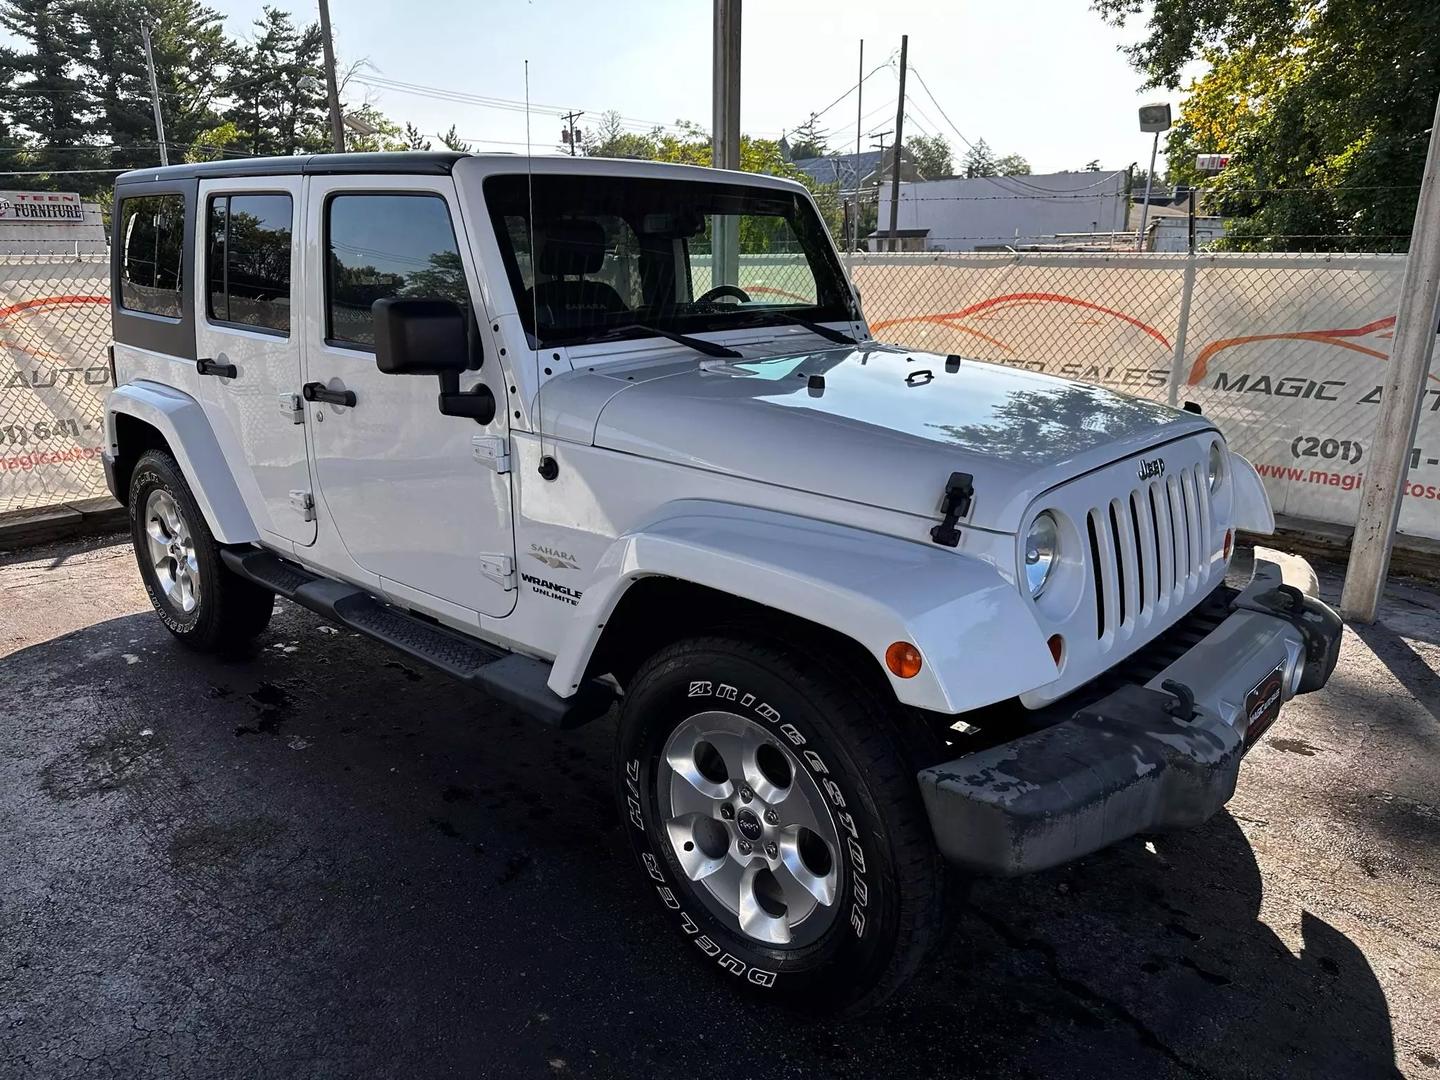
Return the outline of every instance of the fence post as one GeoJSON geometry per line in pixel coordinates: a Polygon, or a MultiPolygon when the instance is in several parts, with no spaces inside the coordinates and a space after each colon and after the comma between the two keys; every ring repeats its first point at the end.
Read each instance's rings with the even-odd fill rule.
{"type": "Polygon", "coordinates": [[[1181,302],[1176,333],[1174,350],[1167,392],[1167,403],[1172,407],[1178,407],[1179,387],[1184,369],[1185,351],[1189,317],[1196,273],[1196,255],[1192,247],[1186,259],[1182,285],[1181,302]]]}

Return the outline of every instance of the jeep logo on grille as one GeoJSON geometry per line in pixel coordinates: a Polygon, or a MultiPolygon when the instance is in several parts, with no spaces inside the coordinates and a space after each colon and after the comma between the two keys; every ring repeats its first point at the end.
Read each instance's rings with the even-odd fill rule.
{"type": "Polygon", "coordinates": [[[1165,472],[1165,464],[1163,458],[1148,459],[1140,458],[1138,465],[1138,478],[1142,481],[1163,476],[1165,472]]]}

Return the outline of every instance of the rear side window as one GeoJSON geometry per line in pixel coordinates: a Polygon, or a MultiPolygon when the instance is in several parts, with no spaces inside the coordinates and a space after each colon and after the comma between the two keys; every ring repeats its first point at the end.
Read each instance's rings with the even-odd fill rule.
{"type": "Polygon", "coordinates": [[[120,202],[122,255],[120,269],[121,307],[133,311],[175,318],[181,317],[182,264],[184,228],[184,198],[181,194],[127,197],[120,202]]]}
{"type": "Polygon", "coordinates": [[[211,320],[288,335],[290,327],[291,298],[292,202],[288,194],[238,194],[217,196],[209,200],[206,228],[206,283],[207,315],[211,320]]]}
{"type": "Polygon", "coordinates": [[[376,300],[394,297],[450,300],[469,310],[469,300],[462,264],[447,204],[440,196],[414,194],[347,194],[331,196],[326,211],[327,265],[327,340],[373,348],[374,334],[371,307],[376,300]]]}

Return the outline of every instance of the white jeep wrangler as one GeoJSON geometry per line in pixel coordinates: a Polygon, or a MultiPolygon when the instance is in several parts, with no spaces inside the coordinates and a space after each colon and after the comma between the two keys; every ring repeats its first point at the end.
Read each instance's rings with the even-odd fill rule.
{"type": "Polygon", "coordinates": [[[1341,626],[1303,562],[1261,551],[1247,588],[1225,586],[1236,529],[1270,532],[1274,523],[1259,477],[1203,416],[1026,371],[875,343],[809,193],[784,179],[647,163],[427,153],[227,161],[126,173],[115,186],[112,283],[115,386],[106,405],[107,478],[130,512],[139,569],[161,620],[186,645],[215,650],[261,633],[277,593],[561,727],[584,723],[620,706],[614,787],[644,882],[705,963],[736,984],[826,1010],[864,1008],[901,987],[942,932],[947,861],[969,872],[1011,875],[1048,868],[1136,834],[1202,823],[1232,796],[1241,758],[1289,697],[1323,686],[1336,664],[1341,626]]]}

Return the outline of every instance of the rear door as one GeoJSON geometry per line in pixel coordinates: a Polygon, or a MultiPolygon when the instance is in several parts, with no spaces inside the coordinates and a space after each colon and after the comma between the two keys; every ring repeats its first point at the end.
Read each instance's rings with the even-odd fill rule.
{"type": "Polygon", "coordinates": [[[317,496],[351,558],[363,569],[382,577],[387,593],[425,605],[428,597],[493,617],[507,615],[516,602],[510,477],[484,458],[482,442],[505,446],[508,416],[506,383],[489,321],[478,305],[482,294],[451,177],[409,175],[365,176],[308,176],[306,246],[316,289],[306,308],[306,382],[330,391],[355,395],[351,406],[315,401],[308,406],[317,496]],[[462,391],[484,381],[497,400],[496,416],[489,426],[438,412],[438,380],[430,376],[384,374],[376,366],[371,306],[376,300],[395,296],[452,300],[476,315],[484,354],[482,369],[461,375],[462,391]]]}
{"type": "Polygon", "coordinates": [[[295,403],[302,381],[302,335],[295,315],[302,301],[301,176],[236,178],[200,182],[197,216],[196,354],[211,377],[199,379],[201,397],[223,451],[259,529],[268,539],[309,546],[316,538],[315,514],[305,503],[311,488],[302,413],[295,403]]]}

